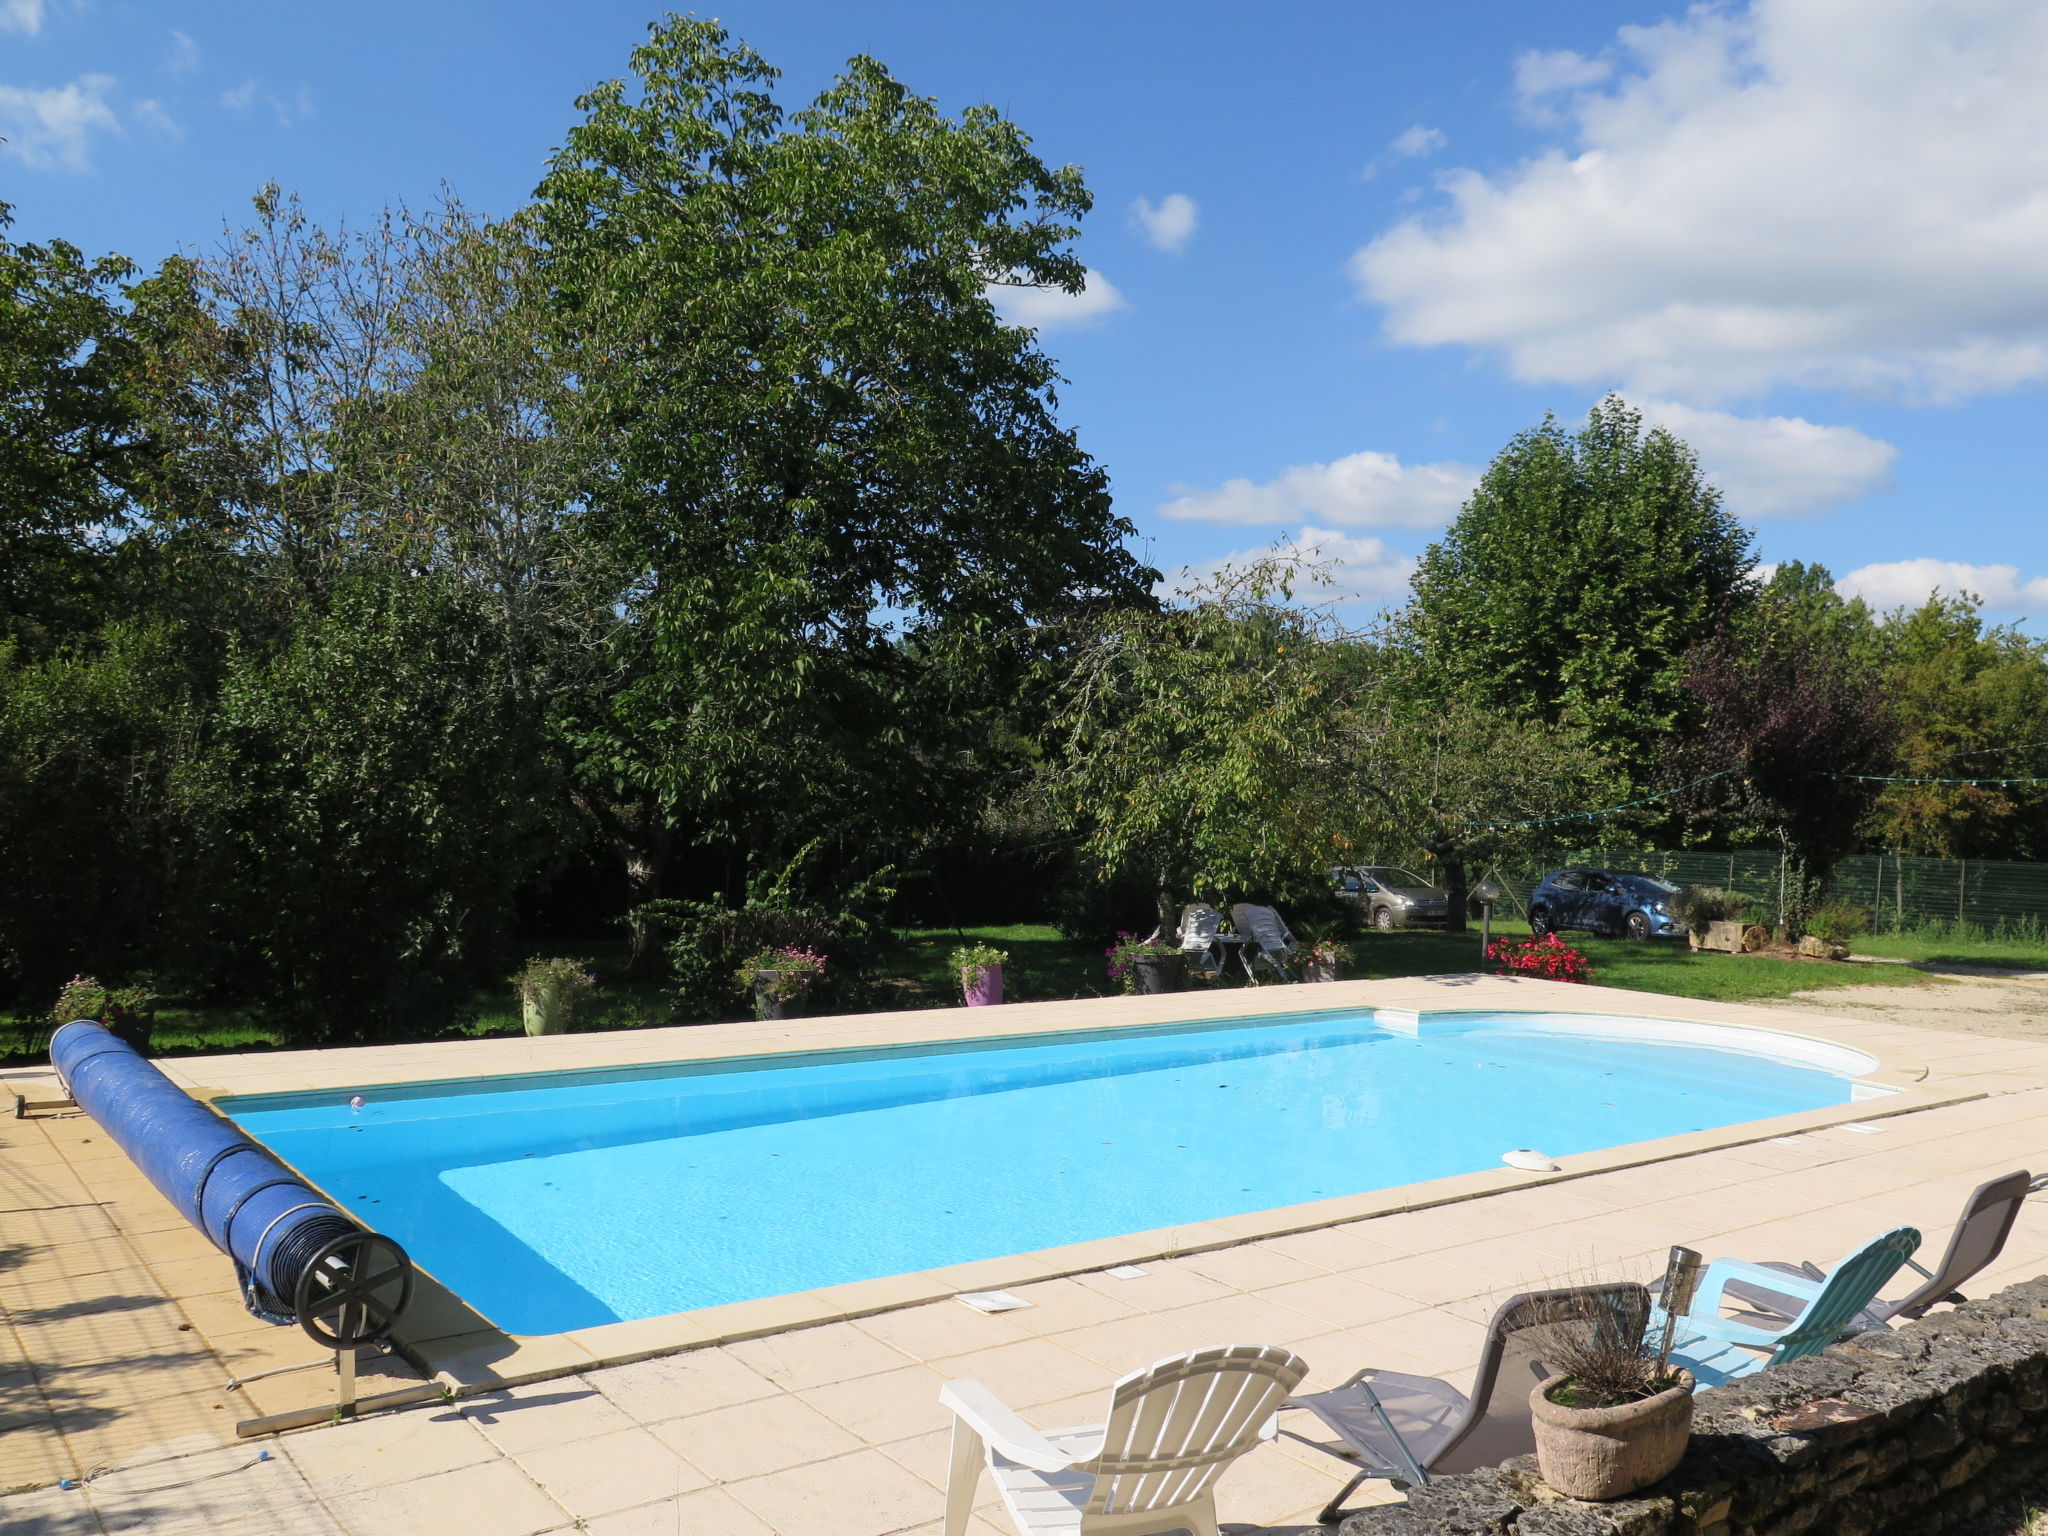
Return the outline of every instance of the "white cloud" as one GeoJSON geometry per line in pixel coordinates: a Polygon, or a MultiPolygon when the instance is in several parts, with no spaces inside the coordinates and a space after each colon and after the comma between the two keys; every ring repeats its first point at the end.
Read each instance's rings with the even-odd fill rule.
{"type": "Polygon", "coordinates": [[[251,76],[240,85],[222,92],[219,99],[222,106],[239,114],[247,114],[258,102],[270,108],[281,128],[291,128],[298,122],[314,115],[314,101],[310,88],[303,86],[298,88],[289,104],[257,79],[251,76]]]}
{"type": "Polygon", "coordinates": [[[1098,323],[1107,315],[1128,307],[1123,295],[1101,273],[1088,269],[1081,294],[1070,294],[1058,288],[1026,285],[991,285],[984,291],[1006,324],[1043,331],[1084,328],[1098,323]]]}
{"type": "MultiPolygon", "coordinates": [[[[1415,124],[1395,137],[1381,154],[1366,164],[1361,173],[1364,180],[1372,180],[1383,170],[1404,160],[1425,157],[1433,154],[1449,143],[1446,135],[1437,128],[1415,124]]],[[[1403,194],[1404,202],[1416,194],[1411,192],[1403,194]]]]}
{"type": "Polygon", "coordinates": [[[1542,51],[1532,50],[1519,56],[1514,65],[1516,93],[1525,104],[1533,104],[1548,96],[1561,92],[1582,89],[1607,79],[1613,71],[1609,61],[1589,58],[1569,50],[1542,51]]]}
{"type": "Polygon", "coordinates": [[[158,100],[146,98],[136,102],[130,110],[133,118],[151,131],[165,138],[181,141],[184,136],[183,129],[169,114],[158,100]]]}
{"type": "Polygon", "coordinates": [[[1417,124],[1409,128],[1395,138],[1389,145],[1388,152],[1393,157],[1402,159],[1426,156],[1444,147],[1448,141],[1442,130],[1417,124]]]}
{"type": "Polygon", "coordinates": [[[1133,203],[1133,221],[1142,228],[1149,242],[1156,248],[1170,254],[1178,254],[1197,229],[1199,210],[1194,200],[1180,192],[1167,195],[1156,207],[1146,198],[1140,197],[1133,203]]]}
{"type": "Polygon", "coordinates": [[[1227,566],[1242,566],[1277,549],[1294,553],[1311,565],[1322,567],[1328,584],[1303,582],[1294,589],[1294,599],[1305,604],[1371,602],[1384,606],[1404,600],[1417,564],[1417,558],[1392,552],[1379,538],[1354,536],[1340,531],[1307,525],[1275,546],[1239,551],[1181,567],[1166,574],[1154,589],[1163,598],[1183,596],[1227,566]]]}
{"type": "Polygon", "coordinates": [[[1261,483],[1238,477],[1211,491],[1176,485],[1177,498],[1161,505],[1159,511],[1169,518],[1249,525],[1286,523],[1305,516],[1353,526],[1436,527],[1451,519],[1477,482],[1478,470],[1453,462],[1405,466],[1395,455],[1365,450],[1328,463],[1293,466],[1273,480],[1261,483]]]}
{"type": "Polygon", "coordinates": [[[1895,488],[1891,470],[1898,449],[1851,427],[1820,425],[1795,416],[1747,417],[1665,401],[1634,401],[1648,423],[1664,426],[1698,452],[1706,477],[1720,489],[1730,512],[1756,518],[1809,514],[1895,488]]]}
{"type": "Polygon", "coordinates": [[[2,148],[33,168],[82,171],[90,169],[90,144],[96,133],[122,134],[120,123],[105,96],[117,83],[113,76],[86,74],[61,87],[34,89],[0,85],[0,138],[7,140],[2,148]]]}
{"type": "Polygon", "coordinates": [[[0,31],[11,31],[33,36],[40,32],[44,13],[44,0],[0,0],[0,31]]]}
{"type": "Polygon", "coordinates": [[[1754,0],[1744,9],[1697,5],[1678,20],[1618,32],[1620,67],[1603,87],[1594,61],[1556,55],[1524,56],[1517,77],[1566,113],[1572,141],[1492,177],[1467,170],[1445,180],[1450,205],[1441,221],[1409,218],[1356,254],[1353,271],[1396,342],[1499,348],[1518,379],[1608,385],[1701,404],[1786,383],[1954,397],[2048,378],[2048,52],[2048,7],[2031,0],[1867,0],[1754,0]]]}
{"type": "Polygon", "coordinates": [[[1996,611],[2029,614],[2048,614],[2048,575],[2023,580],[2015,566],[2003,564],[1978,565],[1930,558],[1866,565],[1848,573],[1834,584],[1842,596],[1859,596],[1879,611],[1902,606],[1918,606],[1937,590],[1951,596],[1970,591],[1982,598],[1986,607],[1996,611]]]}
{"type": "Polygon", "coordinates": [[[194,39],[180,31],[173,30],[170,35],[172,40],[161,66],[165,73],[175,75],[187,74],[197,69],[201,61],[201,49],[194,39]]]}

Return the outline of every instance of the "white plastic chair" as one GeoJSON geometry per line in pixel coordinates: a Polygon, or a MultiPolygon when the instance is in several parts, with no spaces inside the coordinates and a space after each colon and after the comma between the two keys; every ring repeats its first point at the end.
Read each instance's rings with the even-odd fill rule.
{"type": "Polygon", "coordinates": [[[1210,1346],[1133,1371],[1115,1382],[1105,1424],[1041,1432],[1026,1423],[977,1380],[953,1380],[941,1387],[941,1402],[955,1413],[943,1536],[965,1533],[984,1465],[991,1472],[1013,1521],[1023,1536],[1158,1536],[1183,1531],[1196,1536],[1218,1536],[1213,1484],[1230,1462],[1276,1434],[1276,1411],[1309,1369],[1299,1357],[1278,1346],[1210,1346]]]}
{"type": "Polygon", "coordinates": [[[1224,946],[1219,938],[1224,916],[1208,903],[1191,903],[1184,908],[1177,939],[1189,973],[1212,979],[1219,977],[1222,970],[1224,946]]]}

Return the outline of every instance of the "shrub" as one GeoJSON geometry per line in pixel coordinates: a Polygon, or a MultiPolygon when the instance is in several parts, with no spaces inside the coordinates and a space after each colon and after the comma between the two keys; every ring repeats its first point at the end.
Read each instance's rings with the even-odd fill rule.
{"type": "Polygon", "coordinates": [[[1540,938],[1522,940],[1500,939],[1488,946],[1487,957],[1496,963],[1496,975],[1525,975],[1548,980],[1588,983],[1594,979],[1595,969],[1587,956],[1550,933],[1540,938]]]}
{"type": "Polygon", "coordinates": [[[1709,886],[1685,886],[1672,901],[1673,914],[1692,932],[1703,935],[1711,923],[1729,921],[1747,921],[1751,912],[1758,904],[1754,898],[1735,891],[1709,886]]]}
{"type": "Polygon", "coordinates": [[[1867,909],[1840,901],[1830,901],[1816,907],[1809,913],[1803,926],[1805,932],[1832,943],[1845,943],[1851,938],[1870,930],[1870,914],[1867,909]]]}

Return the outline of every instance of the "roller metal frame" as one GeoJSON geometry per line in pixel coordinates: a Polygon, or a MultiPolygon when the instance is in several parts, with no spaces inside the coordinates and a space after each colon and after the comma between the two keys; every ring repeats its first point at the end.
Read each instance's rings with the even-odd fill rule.
{"type": "MultiPolygon", "coordinates": [[[[318,1250],[301,1274],[292,1299],[295,1320],[311,1340],[331,1351],[340,1389],[334,1408],[300,1410],[237,1422],[236,1433],[245,1438],[439,1396],[439,1388],[405,1389],[364,1400],[357,1399],[357,1373],[361,1350],[387,1342],[398,1318],[409,1304],[414,1288],[414,1270],[402,1247],[381,1234],[365,1230],[339,1235],[318,1250]]],[[[229,1390],[265,1377],[316,1368],[329,1362],[321,1359],[229,1381],[229,1390]]]]}

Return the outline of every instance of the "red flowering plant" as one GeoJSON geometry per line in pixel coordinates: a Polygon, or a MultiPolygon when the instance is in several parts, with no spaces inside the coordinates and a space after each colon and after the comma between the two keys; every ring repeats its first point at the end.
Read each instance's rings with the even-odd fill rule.
{"type": "Polygon", "coordinates": [[[1496,964],[1496,975],[1525,975],[1548,980],[1589,983],[1594,979],[1595,969],[1587,956],[1564,942],[1553,932],[1539,938],[1495,940],[1487,948],[1487,958],[1496,964]]]}

